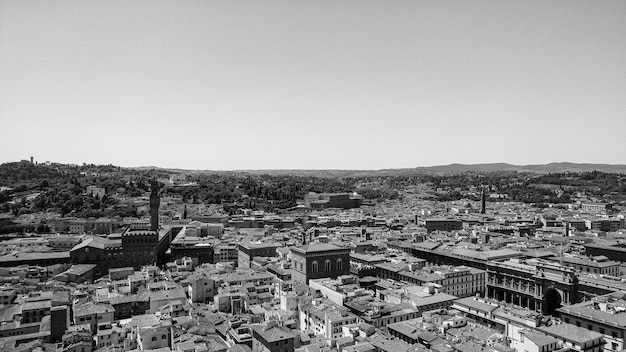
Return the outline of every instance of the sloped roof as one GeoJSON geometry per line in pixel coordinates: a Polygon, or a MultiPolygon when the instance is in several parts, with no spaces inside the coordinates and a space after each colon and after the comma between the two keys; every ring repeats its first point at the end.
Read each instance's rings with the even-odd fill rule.
{"type": "Polygon", "coordinates": [[[467,298],[463,298],[455,300],[455,304],[456,303],[460,305],[470,307],[483,312],[491,312],[495,311],[498,307],[499,306],[492,305],[487,303],[480,300],[478,300],[473,297],[465,297],[467,298]]]}
{"type": "Polygon", "coordinates": [[[272,327],[268,329],[264,330],[261,326],[255,329],[267,342],[273,342],[285,340],[293,338],[299,335],[295,333],[282,328],[276,327],[272,327]]]}
{"type": "Polygon", "coordinates": [[[95,304],[92,302],[84,304],[76,305],[73,310],[74,312],[74,316],[82,316],[94,314],[100,314],[108,312],[113,312],[114,310],[113,306],[109,304],[95,304]]]}
{"type": "Polygon", "coordinates": [[[349,250],[349,248],[340,247],[334,244],[328,243],[310,243],[312,244],[302,246],[292,247],[292,250],[302,253],[306,254],[307,253],[311,253],[329,251],[345,250],[349,250]]]}
{"type": "Polygon", "coordinates": [[[575,343],[579,344],[596,339],[603,337],[603,334],[570,324],[564,323],[559,324],[554,324],[550,326],[541,326],[536,329],[547,334],[567,341],[571,341],[575,343]]]}
{"type": "Polygon", "coordinates": [[[524,337],[532,341],[536,345],[541,347],[542,346],[548,345],[557,342],[556,338],[542,334],[531,332],[526,332],[528,333],[524,333],[524,337]]]}
{"type": "Polygon", "coordinates": [[[112,247],[121,247],[121,240],[111,240],[106,238],[91,236],[82,242],[78,244],[71,249],[71,252],[87,247],[93,248],[104,249],[112,247]]]}

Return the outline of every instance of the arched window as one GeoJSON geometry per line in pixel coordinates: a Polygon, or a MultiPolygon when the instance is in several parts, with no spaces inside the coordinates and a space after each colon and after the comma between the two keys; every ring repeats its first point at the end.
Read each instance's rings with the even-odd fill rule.
{"type": "Polygon", "coordinates": [[[343,270],[343,268],[342,259],[337,259],[337,270],[339,271],[343,270]]]}
{"type": "Polygon", "coordinates": [[[161,339],[162,337],[162,341],[163,340],[167,339],[167,336],[166,335],[162,335],[161,339]]]}
{"type": "Polygon", "coordinates": [[[318,266],[318,262],[317,261],[313,261],[312,266],[312,271],[313,273],[317,273],[319,270],[318,266]]]}
{"type": "Polygon", "coordinates": [[[331,270],[331,264],[330,260],[326,260],[325,263],[324,271],[326,272],[330,272],[331,270]]]}

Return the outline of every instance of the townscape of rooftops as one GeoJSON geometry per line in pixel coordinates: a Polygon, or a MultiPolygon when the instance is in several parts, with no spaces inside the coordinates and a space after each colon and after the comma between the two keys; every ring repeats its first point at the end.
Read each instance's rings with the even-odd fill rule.
{"type": "Polygon", "coordinates": [[[0,165],[0,349],[4,351],[282,351],[314,352],[495,351],[622,351],[626,349],[626,184],[624,174],[590,170],[535,173],[517,170],[467,171],[452,174],[415,172],[325,175],[172,172],[162,169],[127,169],[113,166],[41,164],[32,159],[0,165]]]}

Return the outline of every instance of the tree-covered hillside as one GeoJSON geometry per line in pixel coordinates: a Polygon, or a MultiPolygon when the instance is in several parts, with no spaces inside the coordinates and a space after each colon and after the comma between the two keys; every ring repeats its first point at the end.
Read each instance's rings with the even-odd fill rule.
{"type": "MultiPolygon", "coordinates": [[[[420,184],[428,184],[439,201],[446,201],[467,198],[478,199],[480,190],[484,189],[488,192],[511,201],[530,203],[568,203],[580,197],[584,197],[624,204],[626,197],[626,183],[622,174],[600,172],[537,174],[507,171],[482,173],[472,172],[450,175],[370,176],[328,177],[246,173],[187,173],[187,186],[175,186],[164,182],[161,192],[163,196],[181,197],[185,203],[202,204],[221,204],[231,212],[241,208],[259,209],[272,211],[292,207],[309,192],[358,192],[367,200],[374,201],[399,198],[403,189],[420,184]]],[[[144,196],[150,191],[150,180],[155,179],[166,180],[171,172],[159,169],[144,169],[140,170],[107,165],[92,165],[34,164],[26,162],[0,164],[0,212],[11,212],[16,215],[42,211],[81,217],[137,216],[137,202],[127,202],[135,197],[144,196]],[[88,185],[104,188],[106,196],[87,194],[88,185]]]]}

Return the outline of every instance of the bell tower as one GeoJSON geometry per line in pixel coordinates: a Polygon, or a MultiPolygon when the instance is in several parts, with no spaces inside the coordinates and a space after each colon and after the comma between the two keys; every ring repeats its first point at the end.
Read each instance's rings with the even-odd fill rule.
{"type": "Polygon", "coordinates": [[[481,214],[486,214],[486,198],[485,189],[483,185],[481,195],[481,214]]]}
{"type": "Polygon", "coordinates": [[[160,204],[159,187],[157,179],[153,179],[151,183],[150,206],[151,221],[151,225],[150,230],[153,231],[158,231],[159,225],[159,210],[160,204]]]}

